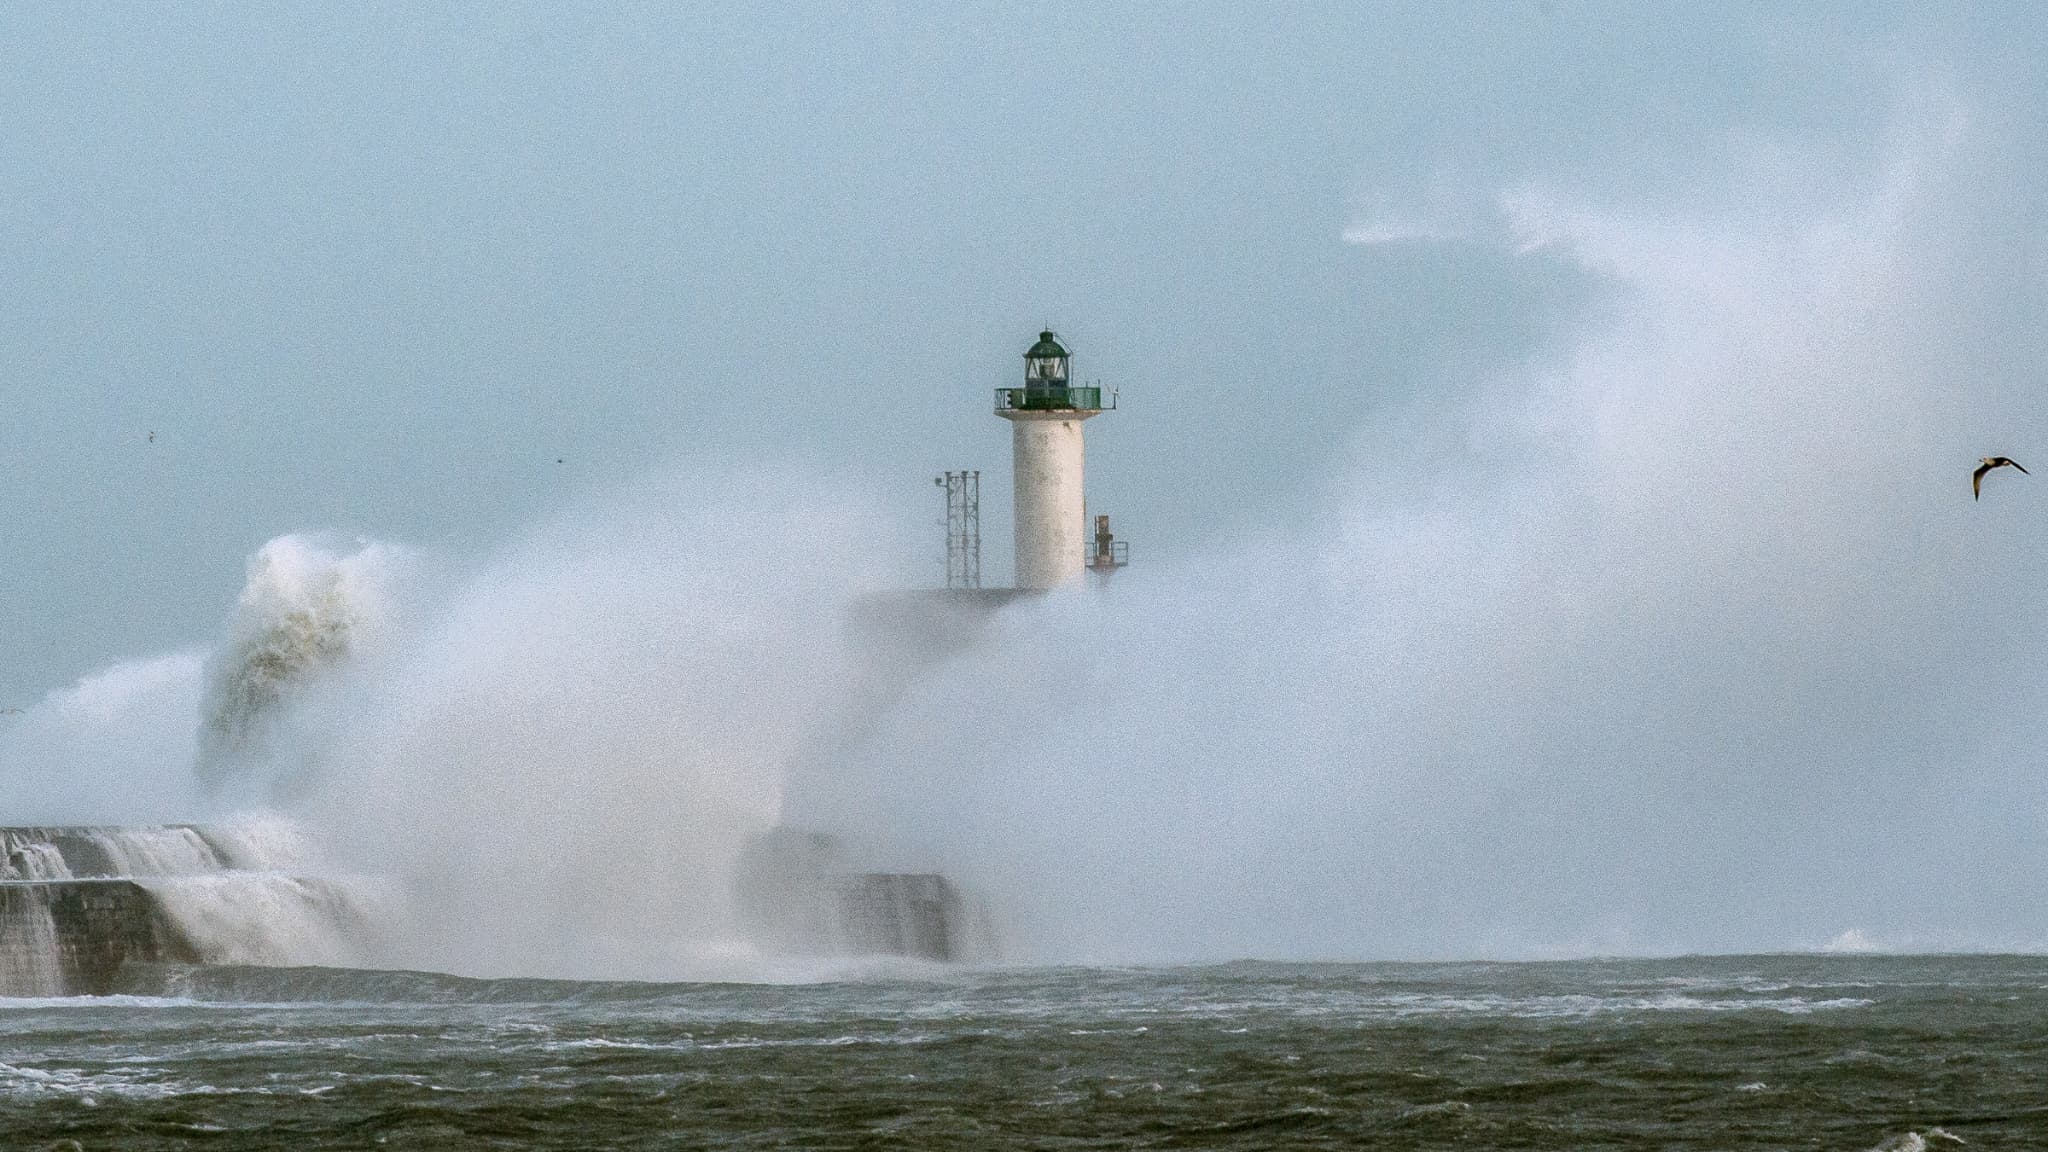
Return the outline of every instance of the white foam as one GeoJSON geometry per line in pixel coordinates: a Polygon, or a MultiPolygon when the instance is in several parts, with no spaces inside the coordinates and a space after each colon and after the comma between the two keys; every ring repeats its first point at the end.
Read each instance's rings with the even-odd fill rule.
{"type": "Polygon", "coordinates": [[[225,872],[212,875],[141,880],[166,916],[192,942],[202,961],[212,964],[300,966],[305,965],[350,966],[363,963],[366,941],[385,896],[379,886],[362,878],[311,878],[264,872],[225,872]]]}
{"type": "Polygon", "coordinates": [[[151,1079],[149,1075],[154,1069],[138,1068],[120,1072],[92,1073],[77,1069],[21,1066],[0,1062],[0,1096],[23,1097],[65,1096],[78,1098],[84,1103],[94,1103],[97,1096],[149,1100],[185,1095],[216,1095],[226,1090],[186,1081],[151,1079]]]}
{"type": "Polygon", "coordinates": [[[1831,953],[1862,954],[1884,952],[1888,949],[1859,928],[1850,928],[1838,934],[1821,947],[1821,951],[1831,953]]]}
{"type": "Polygon", "coordinates": [[[1399,994],[1365,1001],[1357,1007],[1364,1014],[1387,1014],[1395,1017],[1468,1014],[1530,1018],[1573,1018],[1627,1012],[1661,1012],[1684,1011],[1718,1013],[1750,1011],[1768,1011],[1791,1015],[1866,1007],[1873,1003],[1870,999],[1847,997],[1812,999],[1797,997],[1737,997],[1707,998],[1676,994],[1648,996],[1603,996],[1584,994],[1521,997],[1503,996],[1450,996],[1415,994],[1399,994]]]}
{"type": "Polygon", "coordinates": [[[265,1007],[269,1005],[224,1005],[187,998],[118,994],[99,996],[86,995],[72,996],[0,996],[0,1012],[13,1011],[110,1008],[115,1007],[162,1008],[195,1007],[221,1008],[225,1006],[242,1007],[265,1007]]]}
{"type": "Polygon", "coordinates": [[[132,877],[196,875],[221,872],[226,863],[196,830],[184,826],[134,828],[97,828],[88,830],[87,836],[107,857],[114,875],[132,877]]]}
{"type": "Polygon", "coordinates": [[[25,842],[13,847],[8,854],[8,864],[0,873],[0,878],[13,880],[42,881],[70,879],[73,875],[60,851],[52,844],[41,842],[25,842]]]}
{"type": "Polygon", "coordinates": [[[259,810],[239,813],[222,821],[210,823],[204,829],[204,838],[223,855],[228,868],[261,871],[286,871],[317,867],[318,857],[303,825],[289,817],[277,812],[259,810]]]}
{"type": "Polygon", "coordinates": [[[1888,1138],[1871,1148],[1868,1152],[1927,1152],[1930,1146],[1930,1140],[1958,1145],[1964,1145],[1968,1143],[1964,1138],[1955,1135],[1939,1127],[1930,1127],[1925,1134],[1909,1131],[1901,1135],[1888,1138]]]}

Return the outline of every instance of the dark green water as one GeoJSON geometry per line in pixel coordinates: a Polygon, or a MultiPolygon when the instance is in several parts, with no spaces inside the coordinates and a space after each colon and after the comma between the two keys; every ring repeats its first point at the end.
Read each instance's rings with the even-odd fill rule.
{"type": "Polygon", "coordinates": [[[991,1148],[2012,1149],[2048,1147],[2048,959],[2029,957],[1823,957],[1799,956],[1507,965],[1238,965],[1140,970],[1046,969],[947,973],[927,978],[799,986],[597,984],[312,970],[214,970],[149,974],[130,999],[0,1002],[0,1148],[991,1148]]]}

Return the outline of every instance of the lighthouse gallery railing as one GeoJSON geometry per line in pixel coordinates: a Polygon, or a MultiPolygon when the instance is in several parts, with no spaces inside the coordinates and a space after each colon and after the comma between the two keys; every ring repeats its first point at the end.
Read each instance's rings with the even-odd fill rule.
{"type": "MultiPolygon", "coordinates": [[[[1068,410],[1104,411],[1101,388],[1092,386],[1081,387],[1030,386],[1025,387],[999,388],[995,390],[995,411],[1000,412],[1007,411],[1068,410]]],[[[1115,409],[1115,397],[1112,393],[1107,409],[1115,409]]]]}

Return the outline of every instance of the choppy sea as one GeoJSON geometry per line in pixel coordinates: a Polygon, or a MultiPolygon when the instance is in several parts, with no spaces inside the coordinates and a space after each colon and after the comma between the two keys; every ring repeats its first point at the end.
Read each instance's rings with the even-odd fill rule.
{"type": "Polygon", "coordinates": [[[140,973],[132,996],[0,1001],[0,1146],[8,1149],[901,1148],[2019,1149],[2048,1147],[2048,957],[1799,956],[1508,964],[1241,964],[1173,968],[905,969],[867,980],[803,985],[591,983],[317,969],[193,969],[140,973]]]}

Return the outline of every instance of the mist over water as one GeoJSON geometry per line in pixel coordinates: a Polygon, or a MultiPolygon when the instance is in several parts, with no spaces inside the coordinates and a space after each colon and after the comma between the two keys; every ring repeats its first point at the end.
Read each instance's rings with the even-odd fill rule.
{"type": "Polygon", "coordinates": [[[707,970],[738,951],[730,905],[731,863],[746,839],[774,825],[782,803],[782,770],[842,683],[841,613],[854,592],[896,582],[871,556],[889,549],[875,510],[768,483],[763,476],[662,479],[539,531],[453,590],[390,664],[363,674],[348,742],[332,754],[325,787],[306,810],[351,841],[343,850],[402,879],[421,916],[413,962],[472,972],[650,976],[707,970]]]}
{"type": "Polygon", "coordinates": [[[1510,956],[1821,947],[2040,948],[2048,933],[2042,878],[2040,494],[2015,484],[1969,500],[1969,467],[2040,416],[2039,386],[1956,374],[2000,367],[1973,343],[1983,298],[2008,285],[2022,299],[2041,253],[1983,233],[1971,175],[1997,150],[1950,101],[1929,98],[1908,109],[1880,169],[1838,198],[1815,198],[1799,161],[1738,162],[1726,202],[1681,215],[1578,200],[1568,188],[1505,188],[1493,219],[1434,230],[1580,267],[1606,285],[1599,306],[1562,347],[1455,398],[1360,431],[1360,464],[1337,479],[1320,530],[1126,572],[1108,596],[1064,595],[1016,609],[981,659],[962,660],[898,711],[840,800],[989,890],[1028,956],[1129,960],[1242,956],[1510,956]]]}
{"type": "Polygon", "coordinates": [[[870,557],[905,554],[881,512],[751,475],[666,474],[547,523],[470,573],[385,543],[286,536],[251,557],[246,584],[213,651],[123,664],[47,698],[0,734],[0,754],[18,823],[227,821],[230,834],[250,808],[277,813],[313,846],[297,861],[267,851],[258,867],[310,873],[172,885],[159,892],[209,955],[242,962],[399,964],[472,973],[642,977],[759,974],[770,970],[737,933],[730,905],[731,865],[745,841],[777,822],[784,765],[815,732],[843,683],[842,611],[858,592],[905,583],[870,557]],[[314,925],[327,906],[340,928],[314,925]]]}
{"type": "Polygon", "coordinates": [[[1576,268],[1602,287],[1580,326],[1528,362],[1357,428],[1356,462],[1328,479],[1312,531],[1207,545],[1003,611],[979,642],[905,686],[848,641],[846,611],[863,594],[912,584],[932,533],[865,483],[798,471],[664,475],[544,525],[477,567],[381,545],[287,537],[262,549],[221,639],[190,651],[116,665],[0,723],[0,785],[16,823],[206,820],[260,803],[301,823],[338,871],[384,877],[398,894],[376,963],[484,974],[675,977],[764,971],[733,922],[731,864],[748,838],[783,821],[834,833],[873,866],[942,870],[985,898],[1010,959],[1033,961],[1504,956],[1812,948],[2041,948],[2048,940],[2038,761],[2044,620],[2038,478],[1997,475],[1973,505],[1967,470],[2043,407],[2038,387],[1977,387],[1957,374],[1998,368],[1976,344],[1988,300],[2038,301],[2039,244],[1992,235],[1974,178],[1997,147],[1954,102],[1930,95],[1906,108],[1880,167],[1832,197],[1816,194],[1798,157],[1734,155],[1723,194],[1658,210],[1537,183],[1454,197],[1465,216],[1349,230],[1364,253],[1467,244],[1576,268]]]}

